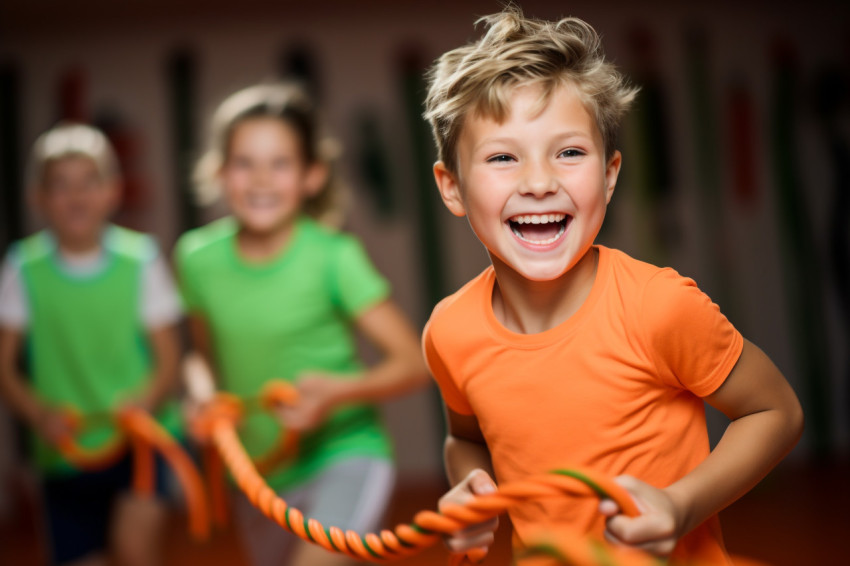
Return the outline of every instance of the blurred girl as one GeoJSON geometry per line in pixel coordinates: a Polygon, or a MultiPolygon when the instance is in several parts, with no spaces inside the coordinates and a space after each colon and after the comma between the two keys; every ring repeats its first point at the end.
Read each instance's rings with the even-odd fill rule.
{"type": "MultiPolygon", "coordinates": [[[[319,129],[315,107],[299,87],[289,84],[252,86],[227,98],[214,115],[211,146],[197,168],[201,194],[211,200],[220,188],[232,215],[185,234],[177,244],[176,259],[194,344],[220,388],[242,396],[254,396],[268,380],[279,378],[294,382],[301,396],[298,404],[279,413],[280,422],[265,414],[249,415],[240,431],[247,450],[254,454],[269,449],[281,425],[302,432],[297,458],[269,474],[266,481],[293,506],[324,524],[362,532],[377,529],[395,480],[390,443],[374,403],[407,392],[428,382],[417,335],[390,297],[388,282],[376,271],[357,239],[327,226],[339,218],[330,153],[333,148],[319,129]],[[354,329],[359,330],[384,353],[381,362],[366,370],[357,357],[354,329]]],[[[262,515],[240,494],[234,507],[242,536],[255,565],[286,564],[313,566],[349,563],[346,559],[301,542],[262,515]]]]}
{"type": "MultiPolygon", "coordinates": [[[[160,540],[166,510],[161,497],[139,497],[130,491],[132,468],[129,455],[108,469],[85,472],[74,468],[53,446],[72,432],[63,409],[69,406],[83,415],[109,414],[127,403],[158,414],[161,422],[174,433],[178,424],[175,403],[163,404],[175,384],[179,349],[175,326],[181,314],[177,294],[165,263],[152,238],[108,223],[120,200],[120,176],[112,148],[103,133],[86,125],[62,124],[43,134],[34,145],[30,164],[31,202],[44,218],[47,228],[13,245],[5,261],[0,278],[0,389],[9,405],[33,429],[33,456],[41,474],[51,564],[107,565],[161,565],[160,540]],[[25,350],[29,376],[22,376],[16,361],[25,350]]],[[[108,420],[79,433],[78,443],[93,449],[114,433],[108,420]]],[[[163,491],[162,476],[156,486],[163,491]]]]}

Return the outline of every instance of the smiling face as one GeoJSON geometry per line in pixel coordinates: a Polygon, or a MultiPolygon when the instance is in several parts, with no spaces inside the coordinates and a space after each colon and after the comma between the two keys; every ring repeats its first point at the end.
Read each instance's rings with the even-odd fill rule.
{"type": "Polygon", "coordinates": [[[117,180],[104,178],[93,159],[87,156],[70,156],[54,159],[46,164],[40,185],[35,188],[34,195],[36,204],[59,241],[61,246],[71,249],[84,249],[97,245],[102,229],[118,205],[120,191],[117,180]]]}
{"type": "Polygon", "coordinates": [[[615,185],[620,165],[619,152],[606,161],[601,135],[592,114],[588,112],[574,88],[567,85],[557,87],[542,111],[537,102],[541,91],[533,86],[518,87],[511,96],[510,113],[502,123],[477,115],[467,116],[458,141],[457,172],[450,172],[440,162],[434,167],[435,177],[446,206],[457,216],[466,215],[474,232],[487,248],[497,272],[508,268],[529,281],[548,281],[558,278],[577,265],[589,250],[600,228],[615,185]]]}
{"type": "Polygon", "coordinates": [[[243,229],[257,235],[272,235],[289,229],[300,212],[305,199],[316,194],[324,180],[324,168],[318,164],[308,164],[305,159],[301,141],[293,128],[281,119],[270,117],[248,119],[237,124],[231,133],[226,159],[220,173],[220,177],[228,205],[243,229]]]}

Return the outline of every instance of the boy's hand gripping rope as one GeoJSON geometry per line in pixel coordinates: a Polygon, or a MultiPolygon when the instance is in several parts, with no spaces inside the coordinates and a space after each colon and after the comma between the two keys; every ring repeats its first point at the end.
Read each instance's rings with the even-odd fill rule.
{"type": "Polygon", "coordinates": [[[117,425],[118,432],[103,446],[93,449],[80,446],[72,436],[64,436],[55,446],[70,463],[82,470],[97,470],[111,466],[122,457],[130,444],[134,454],[133,486],[136,493],[147,495],[153,494],[155,476],[155,451],[161,454],[174,471],[186,497],[189,520],[189,530],[194,537],[202,540],[208,538],[210,529],[209,516],[203,481],[195,465],[177,441],[154,419],[145,411],[135,408],[128,408],[114,414],[84,416],[66,409],[67,417],[73,429],[79,430],[91,421],[107,418],[117,425]]]}
{"type": "MultiPolygon", "coordinates": [[[[288,531],[307,541],[354,558],[376,562],[401,558],[415,554],[439,542],[442,537],[502,514],[510,508],[526,500],[568,495],[590,495],[614,500],[626,515],[635,516],[640,513],[627,491],[612,480],[588,471],[563,470],[500,486],[497,492],[477,497],[465,504],[446,506],[441,512],[423,511],[416,514],[411,524],[401,524],[394,529],[363,535],[333,527],[325,527],[313,519],[307,518],[297,509],[290,506],[267,485],[240,442],[235,429],[242,412],[234,403],[239,400],[231,396],[218,396],[202,410],[193,424],[193,430],[201,439],[212,443],[239,487],[262,513],[288,531]]],[[[658,562],[642,553],[624,552],[614,549],[606,552],[621,565],[640,566],[658,562]]],[[[296,396],[291,384],[276,382],[263,393],[263,397],[276,397],[279,402],[295,402],[296,396]]],[[[557,542],[557,550],[564,556],[588,556],[588,543],[564,539],[557,542]]],[[[450,563],[457,566],[465,561],[479,562],[487,552],[475,549],[464,554],[451,555],[450,563]]],[[[294,433],[288,433],[288,442],[294,442],[294,433]]],[[[267,399],[265,407],[273,406],[274,402],[267,399]]],[[[549,546],[541,545],[536,551],[546,550],[549,546]]],[[[606,559],[593,550],[594,555],[606,559]]]]}

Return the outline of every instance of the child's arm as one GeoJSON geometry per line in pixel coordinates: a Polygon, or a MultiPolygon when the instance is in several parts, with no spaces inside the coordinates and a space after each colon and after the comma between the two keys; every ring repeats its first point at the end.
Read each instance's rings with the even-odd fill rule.
{"type": "Polygon", "coordinates": [[[618,481],[633,494],[643,514],[635,519],[618,515],[616,506],[610,500],[600,504],[600,510],[609,517],[606,535],[615,541],[638,547],[659,555],[670,554],[679,538],[730,504],[753,487],[786,455],[799,439],[803,425],[803,414],[797,397],[779,370],[759,348],[745,340],[739,360],[721,387],[706,398],[707,402],[724,413],[732,421],[714,450],[698,467],[675,483],[663,489],[657,489],[629,476],[621,476],[618,481]]]}
{"type": "Polygon", "coordinates": [[[154,368],[148,380],[148,385],[139,397],[138,402],[143,409],[149,412],[153,412],[167,396],[173,392],[177,383],[178,377],[177,369],[179,361],[179,342],[176,327],[171,324],[154,329],[148,331],[148,337],[154,359],[154,368]]]}
{"type": "MultiPolygon", "coordinates": [[[[473,416],[461,415],[446,407],[448,431],[444,446],[444,454],[447,476],[453,488],[440,498],[439,505],[440,510],[451,504],[463,504],[476,496],[494,492],[496,488],[489,450],[481,432],[477,419],[473,416]]],[[[461,552],[475,548],[487,548],[493,543],[496,529],[499,523],[497,517],[488,521],[468,527],[446,539],[447,546],[454,552],[461,552]]]]}
{"type": "Polygon", "coordinates": [[[366,310],[355,319],[356,326],[374,344],[381,350],[384,356],[380,362],[355,379],[339,379],[329,375],[318,373],[301,375],[297,383],[299,401],[296,405],[282,408],[281,415],[288,427],[297,430],[305,430],[317,426],[331,409],[343,403],[375,402],[395,397],[425,385],[429,379],[417,335],[403,313],[392,301],[386,300],[366,310]]]}
{"type": "Polygon", "coordinates": [[[216,389],[216,380],[213,368],[211,353],[212,351],[210,333],[206,322],[199,314],[189,314],[188,319],[189,332],[193,350],[186,358],[183,368],[183,373],[190,406],[188,410],[192,413],[212,399],[216,389]]]}
{"type": "Polygon", "coordinates": [[[70,428],[60,412],[54,410],[42,403],[26,383],[24,377],[17,371],[17,358],[23,343],[23,336],[21,332],[10,328],[0,327],[0,391],[14,412],[46,439],[51,442],[55,442],[64,436],[70,434],[70,428]]]}

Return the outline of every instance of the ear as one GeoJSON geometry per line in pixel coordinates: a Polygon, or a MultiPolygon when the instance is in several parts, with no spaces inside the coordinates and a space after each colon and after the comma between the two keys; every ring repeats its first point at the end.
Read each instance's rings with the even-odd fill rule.
{"type": "Polygon", "coordinates": [[[464,216],[466,213],[464,204],[461,195],[458,181],[456,175],[449,170],[442,161],[437,161],[433,167],[433,172],[437,186],[444,204],[448,208],[450,212],[456,216],[464,216]]]}
{"type": "Polygon", "coordinates": [[[317,195],[327,183],[330,172],[327,164],[322,162],[317,162],[308,166],[305,177],[305,186],[308,196],[312,197],[317,195]]]}
{"type": "Polygon", "coordinates": [[[611,158],[608,161],[605,172],[606,192],[606,204],[610,203],[613,194],[620,170],[622,161],[622,156],[620,151],[615,151],[611,158]]]}

